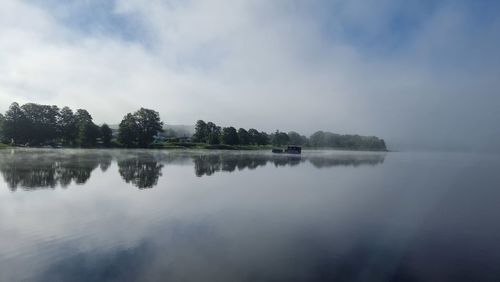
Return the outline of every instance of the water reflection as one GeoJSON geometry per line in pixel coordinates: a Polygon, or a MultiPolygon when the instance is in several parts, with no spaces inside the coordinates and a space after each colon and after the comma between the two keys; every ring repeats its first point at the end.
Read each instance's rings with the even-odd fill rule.
{"type": "Polygon", "coordinates": [[[384,154],[335,152],[305,152],[301,157],[250,152],[83,150],[16,150],[0,152],[0,181],[0,236],[5,239],[0,241],[0,281],[341,281],[500,281],[500,226],[498,222],[500,191],[497,187],[500,182],[500,157],[464,154],[390,153],[384,161],[384,154]],[[86,181],[85,188],[35,193],[9,193],[8,187],[31,190],[40,185],[47,187],[72,186],[86,181]],[[157,188],[139,192],[137,188],[157,188]]]}
{"type": "Polygon", "coordinates": [[[123,179],[127,183],[131,183],[138,188],[141,189],[151,188],[157,185],[159,177],[162,175],[161,172],[163,166],[153,155],[145,154],[140,154],[142,155],[137,155],[130,158],[122,159],[118,160],[119,173],[123,179]]]}
{"type": "Polygon", "coordinates": [[[21,152],[14,152],[10,154],[2,154],[0,161],[0,170],[6,183],[11,191],[16,191],[19,186],[26,190],[31,190],[43,188],[54,188],[59,185],[64,188],[68,186],[73,182],[76,184],[84,184],[91,176],[93,170],[100,166],[102,171],[106,171],[110,165],[112,160],[112,156],[104,152],[96,153],[92,152],[78,153],[67,153],[63,154],[44,151],[38,151],[35,153],[27,151],[21,152]]]}
{"type": "Polygon", "coordinates": [[[236,154],[201,154],[192,156],[194,164],[195,171],[195,175],[199,177],[204,176],[210,176],[217,172],[223,171],[226,172],[234,172],[236,169],[241,170],[248,168],[252,170],[258,168],[256,167],[265,166],[270,159],[270,157],[266,155],[252,155],[246,154],[242,155],[236,154]]]}
{"type": "Polygon", "coordinates": [[[316,168],[329,168],[337,166],[351,166],[356,167],[362,165],[370,165],[372,166],[384,163],[385,154],[370,153],[362,154],[349,154],[341,153],[339,154],[307,154],[302,156],[288,155],[252,154],[204,154],[192,156],[195,168],[195,173],[197,177],[206,176],[210,176],[217,172],[233,172],[236,170],[242,170],[247,168],[251,170],[265,166],[269,163],[276,167],[295,166],[309,162],[316,168]]]}
{"type": "Polygon", "coordinates": [[[338,166],[344,166],[377,165],[383,163],[385,155],[378,153],[320,153],[316,152],[306,153],[301,156],[287,155],[274,155],[266,152],[254,153],[214,152],[186,151],[179,152],[171,151],[147,151],[139,150],[135,151],[119,150],[14,150],[0,152],[0,170],[10,190],[15,191],[20,187],[26,190],[32,190],[44,188],[67,187],[73,182],[77,184],[83,184],[90,179],[92,173],[98,166],[103,173],[111,167],[113,162],[117,163],[119,174],[124,181],[131,184],[140,189],[152,188],[157,185],[159,179],[162,175],[162,168],[166,165],[180,164],[194,166],[194,174],[199,177],[212,175],[218,172],[233,172],[247,169],[251,170],[271,164],[275,167],[292,167],[308,163],[317,168],[330,168],[338,166]]]}

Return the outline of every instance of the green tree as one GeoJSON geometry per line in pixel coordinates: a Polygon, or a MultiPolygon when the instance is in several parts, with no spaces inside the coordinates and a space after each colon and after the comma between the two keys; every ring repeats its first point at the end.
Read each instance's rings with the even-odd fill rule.
{"type": "Polygon", "coordinates": [[[273,134],[272,139],[272,144],[275,146],[281,146],[289,144],[290,140],[289,136],[285,133],[278,130],[273,134]]]}
{"type": "Polygon", "coordinates": [[[254,145],[258,145],[259,143],[259,136],[260,132],[253,128],[252,128],[248,130],[249,139],[249,143],[254,145]]]}
{"type": "Polygon", "coordinates": [[[259,132],[257,136],[257,145],[262,145],[260,146],[267,145],[270,143],[270,139],[269,135],[265,132],[259,132]]]}
{"type": "Polygon", "coordinates": [[[101,139],[102,141],[104,146],[109,147],[111,143],[112,135],[112,131],[110,127],[105,123],[100,127],[100,131],[101,139]]]}
{"type": "Polygon", "coordinates": [[[213,145],[218,144],[220,144],[221,140],[221,128],[222,127],[218,126],[212,122],[208,122],[207,124],[207,128],[208,136],[207,141],[208,143],[213,145]]]}
{"type": "Polygon", "coordinates": [[[21,106],[21,110],[22,110],[27,121],[26,138],[30,144],[42,144],[46,142],[53,142],[57,138],[58,132],[57,123],[59,112],[59,110],[57,106],[42,105],[33,103],[28,103],[21,106]]]}
{"type": "Polygon", "coordinates": [[[97,139],[100,135],[99,131],[99,127],[93,123],[92,117],[87,111],[82,109],[78,109],[75,116],[77,127],[77,131],[76,144],[81,147],[92,147],[96,145],[97,139]]]}
{"type": "Polygon", "coordinates": [[[251,138],[249,132],[242,128],[239,128],[238,131],[238,136],[239,144],[244,145],[249,145],[251,142],[251,138]]]}
{"type": "Polygon", "coordinates": [[[77,128],[77,123],[76,118],[72,110],[68,107],[63,107],[59,113],[58,126],[59,136],[62,140],[63,144],[68,145],[72,145],[76,142],[77,128]]]}
{"type": "Polygon", "coordinates": [[[193,140],[194,142],[205,143],[208,141],[208,135],[209,135],[207,123],[206,123],[202,120],[198,120],[196,123],[195,128],[195,132],[193,136],[193,140]]]}
{"type": "Polygon", "coordinates": [[[248,139],[249,144],[256,145],[268,145],[269,143],[269,136],[268,134],[264,132],[260,132],[257,130],[253,128],[252,128],[248,130],[248,139]]]}
{"type": "Polygon", "coordinates": [[[124,146],[128,148],[137,147],[138,145],[137,141],[138,139],[138,128],[136,119],[134,115],[130,113],[128,113],[122,120],[120,124],[119,123],[118,141],[124,146]]]}
{"type": "Polygon", "coordinates": [[[222,142],[223,144],[232,145],[238,145],[239,143],[238,134],[235,128],[233,127],[225,127],[224,129],[223,127],[222,138],[222,142]]]}
{"type": "Polygon", "coordinates": [[[5,113],[3,125],[3,130],[4,138],[9,142],[17,144],[23,144],[27,142],[27,136],[26,132],[28,125],[28,121],[25,116],[24,113],[18,103],[14,102],[10,106],[6,113],[5,113]]]}
{"type": "Polygon", "coordinates": [[[149,147],[154,140],[154,136],[156,136],[159,132],[163,132],[163,124],[160,119],[159,113],[150,109],[142,108],[133,114],[136,120],[138,133],[137,134],[138,139],[137,141],[139,146],[143,148],[149,147]]]}

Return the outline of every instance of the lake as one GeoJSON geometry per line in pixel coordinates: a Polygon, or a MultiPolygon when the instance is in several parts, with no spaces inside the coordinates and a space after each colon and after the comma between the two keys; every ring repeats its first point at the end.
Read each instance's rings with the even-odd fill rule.
{"type": "Polygon", "coordinates": [[[269,152],[176,151],[144,150],[78,150],[8,149],[0,152],[0,281],[399,281],[500,281],[500,158],[496,155],[456,153],[381,153],[325,151],[306,151],[300,156],[274,155],[269,152]]]}

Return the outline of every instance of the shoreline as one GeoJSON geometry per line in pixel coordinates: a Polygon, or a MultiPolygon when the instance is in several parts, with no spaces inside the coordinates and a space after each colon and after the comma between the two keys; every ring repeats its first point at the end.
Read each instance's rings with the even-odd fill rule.
{"type": "MultiPolygon", "coordinates": [[[[159,146],[158,145],[147,148],[137,148],[139,147],[130,148],[114,146],[115,147],[101,147],[103,146],[95,147],[62,147],[40,146],[34,146],[30,147],[24,146],[13,146],[0,143],[0,149],[14,149],[18,148],[27,149],[47,149],[51,150],[68,149],[85,149],[108,150],[116,149],[139,150],[203,150],[210,151],[214,150],[233,151],[258,151],[271,150],[274,148],[281,148],[287,146],[276,146],[266,145],[262,146],[248,145],[230,145],[220,144],[216,145],[200,144],[187,143],[182,145],[180,144],[167,144],[159,146]]],[[[325,147],[313,147],[303,146],[301,149],[311,151],[329,150],[336,151],[346,151],[369,152],[391,152],[390,150],[386,150],[351,148],[325,147]]]]}

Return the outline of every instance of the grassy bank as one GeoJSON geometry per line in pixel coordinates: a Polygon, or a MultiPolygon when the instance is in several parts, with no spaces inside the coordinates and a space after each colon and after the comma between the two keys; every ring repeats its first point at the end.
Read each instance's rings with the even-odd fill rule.
{"type": "Polygon", "coordinates": [[[10,145],[5,144],[1,143],[0,144],[0,149],[3,149],[10,148],[10,145]]]}

